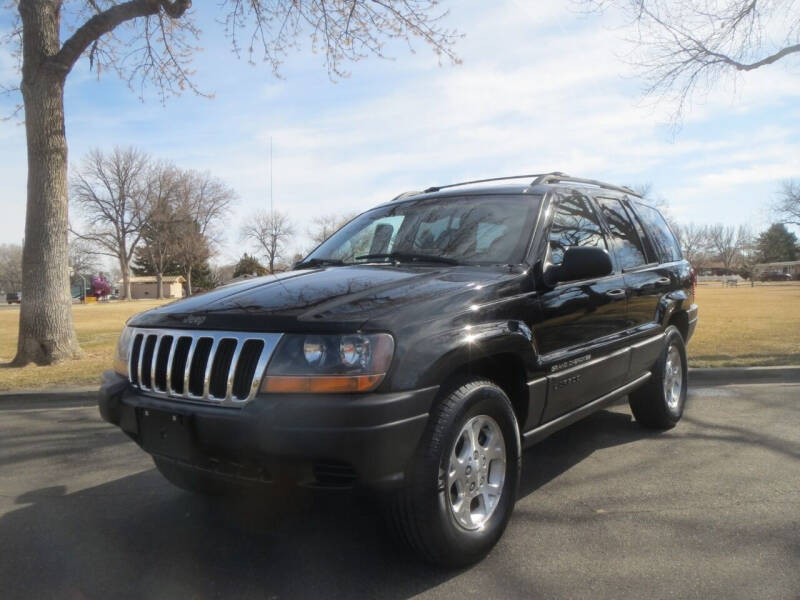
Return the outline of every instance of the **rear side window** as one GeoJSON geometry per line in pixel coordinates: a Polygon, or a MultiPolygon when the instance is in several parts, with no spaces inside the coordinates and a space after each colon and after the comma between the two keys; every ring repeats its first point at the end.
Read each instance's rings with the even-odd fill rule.
{"type": "Polygon", "coordinates": [[[620,200],[607,198],[598,198],[598,203],[604,219],[609,228],[611,235],[611,241],[622,269],[631,269],[642,265],[647,262],[640,237],[631,218],[620,200]]]}
{"type": "Polygon", "coordinates": [[[588,200],[583,196],[575,194],[571,196],[560,199],[556,206],[552,224],[549,235],[549,244],[550,262],[555,265],[562,264],[564,252],[570,246],[596,246],[605,249],[607,248],[597,216],[588,200]]]}
{"type": "Polygon", "coordinates": [[[631,204],[633,204],[638,215],[643,224],[649,238],[655,250],[660,257],[660,262],[669,262],[681,260],[682,256],[679,245],[664,218],[659,211],[651,207],[636,202],[631,204]]]}

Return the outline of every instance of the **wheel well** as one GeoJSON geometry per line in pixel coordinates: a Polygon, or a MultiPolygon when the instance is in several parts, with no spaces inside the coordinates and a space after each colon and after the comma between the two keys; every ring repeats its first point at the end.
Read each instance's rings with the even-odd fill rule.
{"type": "Polygon", "coordinates": [[[683,338],[684,343],[687,339],[689,328],[689,322],[687,313],[683,311],[675,312],[669,319],[668,325],[673,325],[677,327],[683,338]]]}
{"type": "Polygon", "coordinates": [[[526,376],[526,370],[522,360],[518,355],[511,353],[503,353],[474,360],[463,365],[449,375],[441,389],[445,392],[458,380],[468,376],[477,376],[485,378],[493,382],[503,390],[510,400],[520,428],[524,426],[527,418],[529,398],[526,376]]]}

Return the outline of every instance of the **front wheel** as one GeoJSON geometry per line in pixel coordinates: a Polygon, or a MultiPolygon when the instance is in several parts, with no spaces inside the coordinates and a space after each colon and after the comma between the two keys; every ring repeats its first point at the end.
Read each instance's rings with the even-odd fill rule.
{"type": "Polygon", "coordinates": [[[682,416],[686,401],[688,382],[688,374],[685,344],[679,330],[673,326],[668,326],[665,332],[665,347],[653,368],[651,379],[646,384],[629,395],[629,403],[637,422],[645,427],[655,429],[669,429],[675,426],[682,416]]]}
{"type": "Polygon", "coordinates": [[[391,522],[407,544],[429,562],[449,566],[464,566],[476,562],[488,553],[501,537],[513,510],[518,487],[521,462],[521,447],[517,421],[509,399],[500,387],[487,380],[471,379],[457,386],[432,410],[429,423],[410,471],[407,486],[391,500],[391,522]]]}

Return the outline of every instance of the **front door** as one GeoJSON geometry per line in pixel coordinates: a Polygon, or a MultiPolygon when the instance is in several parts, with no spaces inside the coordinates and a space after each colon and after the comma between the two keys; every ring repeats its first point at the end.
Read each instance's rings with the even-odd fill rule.
{"type": "MultiPolygon", "coordinates": [[[[627,371],[628,351],[617,345],[626,326],[626,289],[621,271],[615,266],[613,274],[596,279],[564,282],[540,295],[540,319],[533,332],[543,367],[548,370],[548,397],[543,419],[550,420],[610,391],[622,383],[627,371]]],[[[609,250],[608,245],[593,204],[585,195],[576,191],[557,198],[552,209],[553,215],[548,234],[547,264],[561,264],[565,249],[572,246],[596,246],[609,250]]]]}

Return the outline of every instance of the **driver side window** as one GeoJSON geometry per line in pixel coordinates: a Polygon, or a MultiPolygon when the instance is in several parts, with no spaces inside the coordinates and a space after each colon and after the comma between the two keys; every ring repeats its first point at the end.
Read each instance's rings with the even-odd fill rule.
{"type": "Polygon", "coordinates": [[[549,234],[549,262],[554,265],[560,265],[563,261],[564,253],[569,246],[593,246],[608,249],[596,213],[586,197],[573,192],[572,195],[558,200],[549,234]]]}
{"type": "Polygon", "coordinates": [[[388,253],[392,251],[399,230],[405,218],[403,215],[392,215],[373,221],[344,244],[332,252],[332,258],[349,262],[358,256],[369,254],[388,253]]]}

